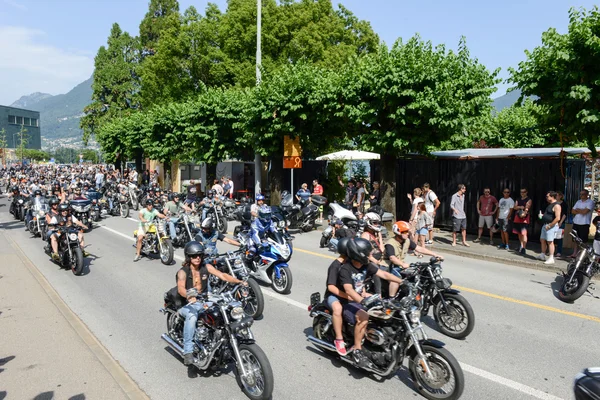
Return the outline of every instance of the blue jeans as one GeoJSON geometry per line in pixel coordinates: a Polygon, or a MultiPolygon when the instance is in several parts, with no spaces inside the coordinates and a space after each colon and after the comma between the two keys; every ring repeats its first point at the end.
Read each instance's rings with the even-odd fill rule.
{"type": "Polygon", "coordinates": [[[340,239],[335,238],[331,238],[333,239],[330,239],[329,247],[333,249],[335,251],[337,251],[337,247],[339,240],[340,239]]]}
{"type": "Polygon", "coordinates": [[[178,221],[179,218],[170,217],[168,221],[168,225],[171,239],[175,241],[176,235],[175,223],[178,221]]]}
{"type": "Polygon", "coordinates": [[[183,343],[183,354],[189,354],[193,352],[194,345],[193,340],[199,313],[203,310],[203,303],[199,301],[194,302],[196,303],[187,304],[178,311],[181,316],[185,318],[183,333],[184,338],[183,343]]]}
{"type": "MultiPolygon", "coordinates": [[[[202,215],[201,222],[205,220],[208,212],[210,210],[207,208],[203,208],[202,213],[202,215]]],[[[215,222],[214,220],[213,222],[215,222]]]]}

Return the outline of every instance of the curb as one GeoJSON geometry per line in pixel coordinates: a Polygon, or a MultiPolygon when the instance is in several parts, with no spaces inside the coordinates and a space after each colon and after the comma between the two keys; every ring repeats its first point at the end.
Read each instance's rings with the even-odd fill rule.
{"type": "Polygon", "coordinates": [[[64,317],[72,328],[79,336],[120,387],[127,397],[133,400],[148,400],[150,399],[124,369],[112,356],[109,352],[95,336],[78,316],[72,311],[35,265],[31,261],[16,242],[1,229],[2,235],[14,250],[23,263],[39,284],[51,301],[64,317]]]}

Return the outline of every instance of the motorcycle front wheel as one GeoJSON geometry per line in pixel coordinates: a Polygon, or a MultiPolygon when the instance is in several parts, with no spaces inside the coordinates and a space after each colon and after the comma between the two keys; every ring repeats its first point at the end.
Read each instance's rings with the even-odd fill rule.
{"type": "Polygon", "coordinates": [[[223,216],[220,217],[217,229],[220,233],[225,234],[227,231],[228,223],[227,219],[223,216]]]}
{"type": "Polygon", "coordinates": [[[40,235],[42,240],[45,241],[47,240],[47,230],[46,226],[42,226],[41,229],[40,235]]]}
{"type": "Polygon", "coordinates": [[[284,268],[280,268],[280,278],[277,278],[276,275],[275,268],[272,269],[271,275],[271,279],[272,283],[271,286],[275,292],[282,294],[290,294],[291,290],[293,279],[291,271],[288,266],[284,268]]]}
{"type": "Polygon", "coordinates": [[[239,349],[240,357],[247,373],[244,377],[240,368],[236,368],[236,378],[241,389],[248,398],[255,400],[266,400],[271,398],[274,385],[274,379],[272,369],[269,360],[261,348],[255,344],[240,344],[239,349]]]}
{"type": "Polygon", "coordinates": [[[71,269],[73,273],[74,274],[78,276],[82,274],[83,270],[84,261],[83,260],[83,253],[81,247],[77,247],[73,249],[73,257],[71,261],[71,269]]]}
{"type": "Polygon", "coordinates": [[[572,269],[563,279],[563,282],[559,290],[558,294],[559,299],[564,302],[572,302],[578,299],[586,292],[590,282],[590,278],[581,271],[575,271],[575,275],[569,284],[570,277],[572,273],[572,269]]]}
{"type": "Polygon", "coordinates": [[[330,238],[328,237],[322,236],[320,240],[320,247],[323,248],[328,246],[330,241],[330,238]]]}
{"type": "Polygon", "coordinates": [[[162,242],[160,249],[160,258],[162,263],[166,265],[171,265],[173,261],[174,255],[174,250],[173,245],[170,239],[164,239],[162,242]]]}
{"type": "Polygon", "coordinates": [[[251,278],[247,280],[249,294],[245,299],[241,299],[244,305],[244,311],[246,315],[252,317],[253,319],[257,319],[261,317],[264,309],[264,297],[260,285],[253,279],[251,278]]]}
{"type": "Polygon", "coordinates": [[[450,352],[443,348],[439,348],[428,345],[422,345],[422,350],[428,363],[425,364],[421,358],[417,353],[409,360],[409,367],[411,375],[418,392],[427,399],[434,400],[454,400],[460,398],[464,388],[464,375],[459,363],[450,352]],[[425,365],[428,365],[431,371],[432,377],[428,376],[425,369],[425,365]]]}
{"type": "Polygon", "coordinates": [[[434,308],[434,319],[437,322],[441,332],[447,336],[457,339],[462,339],[468,336],[473,330],[475,323],[475,319],[473,310],[469,302],[462,296],[458,294],[448,293],[443,294],[446,304],[445,310],[441,300],[438,300],[434,308]]]}
{"type": "Polygon", "coordinates": [[[126,203],[121,203],[120,206],[120,216],[123,218],[128,218],[129,216],[129,205],[126,203]]]}

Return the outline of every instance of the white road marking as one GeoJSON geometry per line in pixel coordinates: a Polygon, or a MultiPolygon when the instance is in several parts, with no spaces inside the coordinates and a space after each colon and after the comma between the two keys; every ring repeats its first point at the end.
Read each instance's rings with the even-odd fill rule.
{"type": "MultiPolygon", "coordinates": [[[[470,373],[528,395],[541,400],[564,400],[559,397],[552,395],[531,387],[478,368],[464,363],[460,363],[463,370],[470,373]]],[[[276,293],[269,289],[263,288],[263,294],[281,301],[307,312],[308,305],[302,303],[280,294],[276,293]]],[[[135,242],[134,238],[108,227],[101,225],[102,228],[135,242]]],[[[175,258],[179,260],[183,261],[182,257],[176,255],[175,258]]]]}

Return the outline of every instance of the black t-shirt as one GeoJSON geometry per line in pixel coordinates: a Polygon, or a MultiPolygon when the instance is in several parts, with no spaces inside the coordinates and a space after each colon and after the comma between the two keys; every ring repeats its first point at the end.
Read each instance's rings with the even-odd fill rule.
{"type": "Polygon", "coordinates": [[[596,232],[594,238],[594,240],[599,240],[600,242],[600,216],[597,216],[593,219],[592,224],[594,224],[596,227],[596,232]]]}
{"type": "Polygon", "coordinates": [[[338,281],[339,273],[340,267],[341,269],[342,263],[337,259],[336,258],[331,264],[328,269],[327,274],[326,287],[325,294],[325,298],[332,294],[328,289],[329,284],[330,285],[337,285],[338,281]]]}
{"type": "Polygon", "coordinates": [[[379,271],[378,267],[370,263],[357,269],[352,264],[348,262],[341,267],[339,271],[338,283],[338,287],[340,290],[344,290],[344,284],[351,284],[356,292],[361,295],[364,290],[364,284],[367,279],[375,274],[379,271]]]}
{"type": "Polygon", "coordinates": [[[343,237],[348,237],[350,238],[354,236],[355,236],[355,234],[351,229],[345,228],[340,228],[335,230],[335,237],[338,239],[345,238],[343,237]]]}
{"type": "MultiPolygon", "coordinates": [[[[386,244],[384,248],[386,256],[389,258],[391,256],[396,256],[395,251],[393,246],[389,244],[386,244]]],[[[409,249],[410,251],[414,251],[416,249],[417,245],[417,243],[409,239],[410,243],[409,245],[409,249]]]]}

